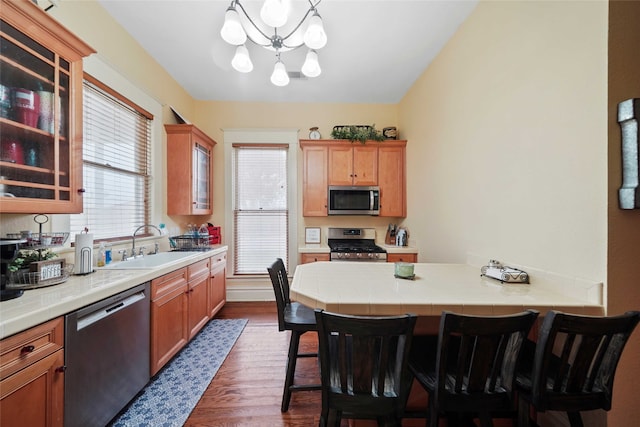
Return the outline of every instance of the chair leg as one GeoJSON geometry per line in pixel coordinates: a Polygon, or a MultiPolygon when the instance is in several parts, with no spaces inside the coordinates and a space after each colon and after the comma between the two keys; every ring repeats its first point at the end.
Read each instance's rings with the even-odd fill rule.
{"type": "Polygon", "coordinates": [[[333,409],[329,409],[328,413],[327,422],[327,427],[340,427],[342,415],[342,413],[333,409]]]}
{"type": "Polygon", "coordinates": [[[485,412],[481,412],[479,415],[480,423],[482,427],[493,427],[492,416],[491,418],[490,414],[485,412]]]}
{"type": "Polygon", "coordinates": [[[579,412],[567,412],[571,427],[584,427],[583,422],[581,416],[579,412]]]}
{"type": "Polygon", "coordinates": [[[518,399],[518,414],[517,427],[530,427],[530,407],[527,401],[520,396],[518,399]]]}
{"type": "Polygon", "coordinates": [[[428,415],[426,425],[428,427],[438,427],[439,423],[439,410],[433,402],[431,394],[429,394],[428,411],[428,415]]]}
{"type": "Polygon", "coordinates": [[[291,397],[291,387],[293,384],[295,373],[299,343],[301,334],[297,331],[293,330],[291,333],[290,343],[288,355],[286,372],[282,402],[281,407],[281,412],[286,412],[288,409],[291,397]]]}

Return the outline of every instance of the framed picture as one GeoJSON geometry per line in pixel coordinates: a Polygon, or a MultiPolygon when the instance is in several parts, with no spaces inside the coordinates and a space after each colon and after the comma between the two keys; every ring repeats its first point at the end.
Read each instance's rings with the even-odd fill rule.
{"type": "Polygon", "coordinates": [[[306,227],[305,232],[305,243],[310,244],[317,244],[321,243],[321,231],[320,227],[306,227]]]}

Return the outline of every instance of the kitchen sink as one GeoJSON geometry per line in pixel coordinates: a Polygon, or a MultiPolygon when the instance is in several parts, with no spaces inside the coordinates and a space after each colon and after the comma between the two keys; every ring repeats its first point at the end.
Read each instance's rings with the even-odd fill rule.
{"type": "Polygon", "coordinates": [[[162,252],[160,253],[146,256],[125,261],[116,261],[108,265],[100,268],[109,269],[121,270],[134,269],[152,269],[172,263],[194,255],[194,252],[162,252]]]}

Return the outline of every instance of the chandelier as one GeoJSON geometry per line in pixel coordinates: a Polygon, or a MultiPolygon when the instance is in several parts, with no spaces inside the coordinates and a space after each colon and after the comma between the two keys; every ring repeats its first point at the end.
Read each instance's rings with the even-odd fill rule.
{"type": "Polygon", "coordinates": [[[288,34],[280,34],[279,30],[287,23],[291,9],[291,0],[265,0],[260,12],[261,21],[258,26],[255,21],[247,12],[239,0],[232,0],[230,5],[226,10],[224,23],[220,33],[223,39],[228,43],[237,47],[231,63],[234,69],[240,72],[247,73],[253,71],[253,65],[247,48],[245,44],[247,40],[266,49],[275,52],[276,61],[270,81],[277,86],[286,86],[290,80],[284,64],[281,59],[281,53],[293,50],[305,46],[309,49],[301,71],[306,77],[318,77],[321,73],[317,51],[326,45],[327,37],[324,31],[322,20],[316,8],[321,0],[308,0],[309,6],[307,11],[288,34]],[[264,28],[271,27],[274,31],[268,33],[264,28]]]}

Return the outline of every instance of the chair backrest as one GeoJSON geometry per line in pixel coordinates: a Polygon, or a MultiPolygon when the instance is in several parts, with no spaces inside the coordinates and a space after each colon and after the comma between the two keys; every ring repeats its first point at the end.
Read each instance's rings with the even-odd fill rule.
{"type": "Polygon", "coordinates": [[[545,317],[540,330],[534,358],[532,377],[532,402],[538,411],[552,410],[577,411],[601,408],[605,410],[611,410],[612,393],[615,371],[622,352],[630,335],[640,320],[640,311],[630,311],[622,315],[607,317],[577,316],[550,310],[545,317]]]}
{"type": "MultiPolygon", "coordinates": [[[[539,313],[533,309],[517,314],[501,316],[481,316],[463,315],[445,311],[441,316],[436,359],[436,392],[434,397],[441,408],[446,408],[446,399],[461,396],[471,404],[487,405],[476,397],[483,395],[503,394],[508,398],[502,402],[510,402],[515,383],[515,375],[522,345],[539,313]]],[[[476,409],[468,406],[466,410],[491,410],[491,408],[476,409]]]]}
{"type": "Polygon", "coordinates": [[[272,284],[274,291],[277,306],[279,329],[282,332],[285,328],[285,324],[284,313],[286,306],[290,304],[290,291],[287,273],[283,260],[278,258],[271,266],[267,268],[272,284]]]}
{"type": "Polygon", "coordinates": [[[375,317],[341,315],[316,309],[316,322],[318,326],[320,367],[321,375],[323,412],[330,408],[335,409],[356,418],[371,416],[388,416],[394,413],[401,413],[404,409],[411,385],[411,376],[408,370],[408,358],[416,319],[414,315],[375,317]]]}

